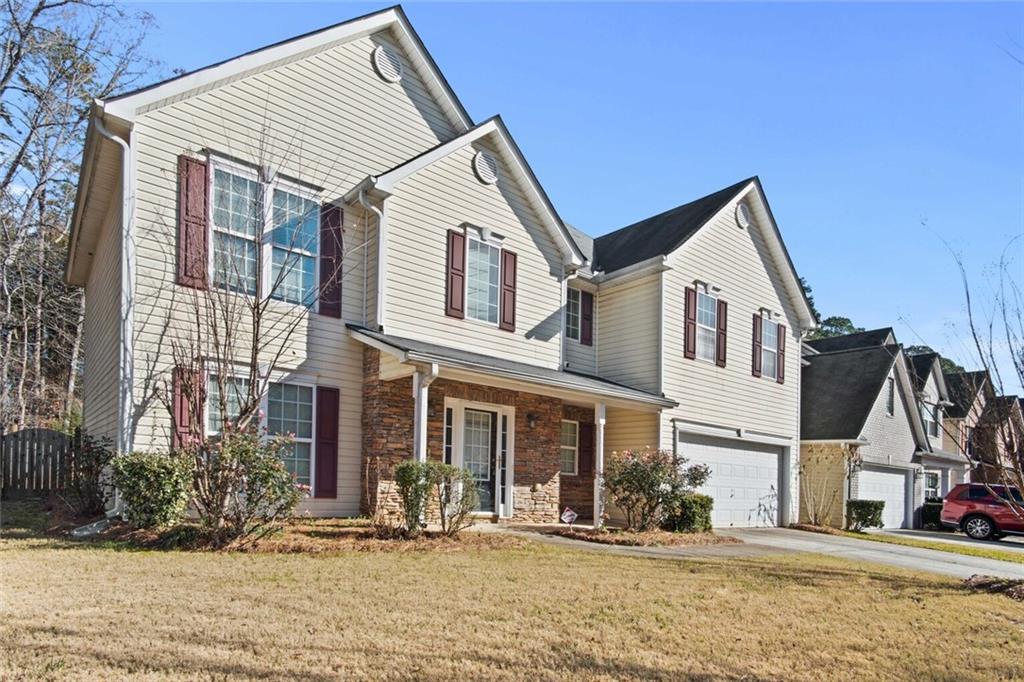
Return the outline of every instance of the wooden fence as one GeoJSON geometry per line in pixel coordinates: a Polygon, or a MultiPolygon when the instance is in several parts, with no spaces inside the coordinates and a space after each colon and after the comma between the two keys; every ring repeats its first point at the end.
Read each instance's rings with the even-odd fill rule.
{"type": "Polygon", "coordinates": [[[0,436],[0,464],[2,468],[2,494],[3,498],[43,496],[53,491],[64,490],[68,467],[78,439],[58,431],[40,428],[30,428],[0,436]]]}

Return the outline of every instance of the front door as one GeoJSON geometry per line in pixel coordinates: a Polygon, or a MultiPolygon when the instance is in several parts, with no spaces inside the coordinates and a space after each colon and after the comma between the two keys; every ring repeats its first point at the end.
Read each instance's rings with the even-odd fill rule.
{"type": "Polygon", "coordinates": [[[497,441],[497,412],[466,408],[464,415],[463,440],[463,467],[472,473],[476,481],[479,499],[477,511],[492,512],[496,511],[495,500],[495,493],[498,474],[496,463],[497,441]]]}

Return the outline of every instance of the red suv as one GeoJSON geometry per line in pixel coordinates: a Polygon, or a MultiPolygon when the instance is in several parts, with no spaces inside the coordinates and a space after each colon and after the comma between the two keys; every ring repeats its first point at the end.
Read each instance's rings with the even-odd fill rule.
{"type": "Polygon", "coordinates": [[[1024,513],[1024,498],[1018,488],[998,485],[988,486],[997,494],[994,495],[982,484],[958,484],[944,498],[940,519],[944,526],[962,531],[972,538],[981,540],[998,539],[1008,534],[1024,535],[1024,518],[1017,514],[1024,513]],[[1010,503],[1009,498],[1011,494],[1014,502],[1010,503]]]}

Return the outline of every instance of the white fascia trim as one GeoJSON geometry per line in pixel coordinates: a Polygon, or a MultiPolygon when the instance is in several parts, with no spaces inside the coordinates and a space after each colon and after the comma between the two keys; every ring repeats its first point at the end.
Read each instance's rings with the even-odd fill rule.
{"type": "MultiPolygon", "coordinates": [[[[916,442],[919,446],[923,444],[926,449],[930,451],[930,443],[921,418],[918,402],[903,353],[899,351],[894,361],[901,393],[906,404],[911,411],[910,419],[916,442]]],[[[885,390],[884,383],[882,390],[885,390]]]]}
{"type": "Polygon", "coordinates": [[[391,8],[380,12],[346,22],[337,26],[267,47],[194,72],[127,96],[109,101],[105,104],[106,112],[125,121],[132,121],[140,114],[166,100],[183,98],[194,92],[213,88],[232,78],[264,69],[324,50],[336,44],[353,40],[390,28],[434,95],[438,97],[448,118],[461,130],[467,129],[472,125],[439,72],[426,55],[423,47],[401,10],[397,8],[391,8]]]}
{"type": "Polygon", "coordinates": [[[395,358],[402,363],[410,362],[408,353],[383,342],[354,330],[350,330],[351,336],[358,341],[370,346],[395,358]]]}
{"type": "MultiPolygon", "coordinates": [[[[477,140],[492,135],[497,137],[498,145],[521,186],[527,190],[527,197],[565,258],[565,264],[578,267],[585,263],[585,259],[578,249],[564,225],[545,200],[543,191],[527,168],[525,160],[518,152],[507,130],[498,117],[493,117],[459,136],[378,176],[363,179],[357,187],[370,187],[377,192],[388,196],[394,193],[398,183],[419,171],[443,159],[477,140]]],[[[357,190],[350,190],[347,197],[357,190]]]]}
{"type": "Polygon", "coordinates": [[[65,281],[74,286],[84,286],[87,278],[74,278],[74,273],[81,222],[83,218],[85,198],[89,195],[95,170],[96,156],[96,147],[102,137],[97,134],[94,121],[102,110],[95,101],[91,106],[92,110],[88,120],[85,142],[83,148],[83,159],[79,177],[70,229],[71,240],[65,265],[65,281]]]}
{"type": "Polygon", "coordinates": [[[632,281],[648,275],[666,271],[672,269],[667,263],[667,256],[659,255],[614,271],[610,273],[599,272],[594,274],[591,280],[602,287],[632,281]]]}
{"type": "Polygon", "coordinates": [[[855,439],[809,439],[799,441],[803,444],[845,444],[862,446],[866,445],[870,445],[870,441],[863,438],[859,438],[855,439]]]}
{"type": "Polygon", "coordinates": [[[796,442],[796,438],[751,431],[743,428],[693,422],[680,418],[672,418],[671,422],[677,439],[680,434],[701,435],[748,442],[782,446],[791,446],[796,442]]]}

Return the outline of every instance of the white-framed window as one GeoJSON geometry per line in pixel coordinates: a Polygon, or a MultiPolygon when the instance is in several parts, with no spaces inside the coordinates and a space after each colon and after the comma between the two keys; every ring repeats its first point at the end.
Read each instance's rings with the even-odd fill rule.
{"type": "Polygon", "coordinates": [[[252,296],[263,294],[279,300],[311,308],[316,306],[320,242],[319,216],[320,208],[318,193],[310,188],[279,177],[269,182],[261,180],[256,169],[212,155],[210,166],[213,200],[211,204],[211,268],[215,285],[252,296]]]}
{"type": "Polygon", "coordinates": [[[761,335],[762,371],[762,377],[773,379],[777,379],[778,365],[778,334],[779,324],[766,318],[762,318],[761,335]]]}
{"type": "Polygon", "coordinates": [[[294,440],[287,453],[282,458],[286,467],[300,484],[312,485],[312,466],[314,446],[314,386],[291,383],[271,383],[268,387],[266,417],[266,427],[269,435],[289,435],[294,440]]]}
{"type": "Polygon", "coordinates": [[[580,340],[581,319],[581,294],[580,290],[569,287],[567,290],[567,296],[565,316],[565,326],[567,338],[578,341],[580,340]]]}
{"type": "Polygon", "coordinates": [[[938,437],[940,434],[940,430],[943,416],[942,413],[942,408],[938,405],[934,405],[932,409],[933,417],[929,432],[932,437],[938,437]]]}
{"type": "Polygon", "coordinates": [[[560,466],[561,474],[566,475],[576,475],[578,471],[579,437],[579,427],[578,422],[569,420],[562,420],[561,425],[560,448],[560,466]]]}
{"type": "Polygon", "coordinates": [[[941,489],[941,474],[937,471],[926,470],[924,473],[924,495],[926,500],[929,498],[939,498],[942,496],[941,489]]]}
{"type": "Polygon", "coordinates": [[[921,415],[925,425],[926,432],[932,437],[938,437],[941,417],[940,408],[936,405],[928,405],[922,402],[920,408],[921,415]]]}
{"type": "Polygon", "coordinates": [[[717,313],[717,298],[707,293],[697,291],[696,356],[703,360],[715,362],[716,356],[717,313]]]}
{"type": "MultiPolygon", "coordinates": [[[[217,374],[209,374],[207,380],[206,409],[206,435],[219,435],[223,428],[220,406],[220,387],[217,374]]],[[[241,406],[245,399],[249,389],[249,379],[241,377],[227,377],[224,381],[226,397],[226,416],[230,421],[238,418],[241,406]]]]}
{"type": "Polygon", "coordinates": [[[890,377],[887,379],[886,408],[887,415],[892,416],[894,415],[895,407],[895,382],[894,378],[890,377]]]}
{"type": "Polygon", "coordinates": [[[466,315],[470,318],[496,325],[498,321],[499,305],[500,248],[483,241],[469,231],[467,237],[466,294],[466,315]]]}

